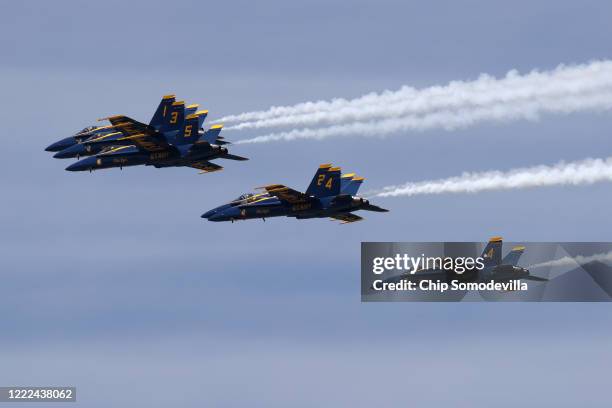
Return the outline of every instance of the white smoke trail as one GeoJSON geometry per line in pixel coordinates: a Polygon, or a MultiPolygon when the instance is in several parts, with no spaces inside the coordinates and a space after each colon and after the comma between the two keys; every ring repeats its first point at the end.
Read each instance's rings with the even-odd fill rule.
{"type": "Polygon", "coordinates": [[[323,139],[331,137],[356,135],[381,136],[401,131],[421,131],[434,128],[449,130],[467,127],[486,120],[507,121],[518,119],[525,119],[534,120],[545,110],[550,113],[568,113],[583,110],[603,110],[612,108],[612,89],[605,95],[584,95],[579,99],[568,100],[552,99],[548,101],[536,100],[520,104],[504,105],[496,105],[456,111],[440,111],[421,116],[410,116],[379,121],[363,122],[357,122],[320,128],[314,128],[296,129],[285,132],[274,133],[236,141],[237,144],[270,142],[283,140],[288,141],[299,139],[323,139]]]}
{"type": "Polygon", "coordinates": [[[536,71],[523,75],[511,70],[504,78],[499,79],[483,74],[477,80],[468,82],[454,81],[445,86],[436,86],[419,90],[409,87],[403,87],[397,91],[386,91],[379,94],[373,93],[352,100],[342,99],[304,103],[292,106],[270,108],[266,111],[252,112],[228,116],[218,120],[226,122],[242,122],[225,129],[255,129],[273,127],[292,127],[289,131],[269,134],[241,141],[241,143],[266,142],[278,140],[319,139],[335,136],[358,134],[374,136],[409,130],[422,130],[434,128],[453,129],[467,126],[484,121],[499,121],[519,119],[534,119],[545,113],[566,113],[584,111],[612,109],[612,61],[598,61],[587,64],[574,66],[560,66],[553,70],[541,72],[536,71]]]}
{"type": "Polygon", "coordinates": [[[559,267],[570,266],[583,265],[593,261],[608,262],[612,262],[612,252],[605,253],[601,253],[587,256],[579,255],[574,257],[570,257],[566,256],[558,259],[536,264],[529,266],[530,269],[536,268],[547,267],[559,267]]]}
{"type": "Polygon", "coordinates": [[[588,159],[569,163],[561,162],[552,166],[543,165],[527,168],[520,168],[506,172],[492,171],[477,173],[465,173],[460,176],[431,181],[413,182],[398,186],[391,186],[370,193],[369,197],[390,197],[424,195],[452,193],[475,193],[484,191],[505,190],[560,185],[574,185],[591,184],[603,181],[612,181],[612,157],[604,159],[588,159]]]}

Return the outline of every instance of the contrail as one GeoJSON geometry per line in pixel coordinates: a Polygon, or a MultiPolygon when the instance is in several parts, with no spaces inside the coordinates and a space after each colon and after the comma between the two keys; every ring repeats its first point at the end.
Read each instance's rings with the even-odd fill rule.
{"type": "Polygon", "coordinates": [[[307,102],[291,106],[275,107],[265,111],[249,112],[225,117],[218,120],[225,122],[239,122],[225,129],[255,129],[279,127],[289,127],[287,131],[267,134],[240,141],[240,143],[259,143],[279,140],[316,139],[357,134],[361,135],[378,136],[400,131],[423,130],[435,128],[450,129],[465,127],[484,121],[506,121],[520,119],[536,119],[542,114],[587,111],[600,111],[612,109],[612,61],[596,61],[588,64],[569,66],[562,65],[551,71],[535,71],[522,75],[513,69],[505,77],[498,79],[488,75],[482,75],[475,81],[454,81],[445,86],[435,86],[419,90],[405,86],[396,91],[368,94],[355,99],[334,99],[330,101],[307,102]]]}
{"type": "Polygon", "coordinates": [[[506,172],[494,171],[475,173],[465,173],[460,176],[430,181],[412,182],[398,186],[389,186],[377,191],[370,192],[369,197],[390,197],[458,193],[476,193],[485,191],[508,190],[559,185],[576,185],[591,184],[603,181],[612,181],[612,157],[604,159],[587,159],[580,161],[566,163],[562,162],[551,166],[544,165],[527,168],[514,169],[506,172]]]}
{"type": "Polygon", "coordinates": [[[574,257],[568,257],[568,256],[554,260],[536,264],[530,266],[529,268],[554,267],[572,266],[579,265],[583,265],[593,261],[608,262],[612,262],[612,252],[608,252],[606,253],[602,253],[586,256],[578,255],[574,257]]]}

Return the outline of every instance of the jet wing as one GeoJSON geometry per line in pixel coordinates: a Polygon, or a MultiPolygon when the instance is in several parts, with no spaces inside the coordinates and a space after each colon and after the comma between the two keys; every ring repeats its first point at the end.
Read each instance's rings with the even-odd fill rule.
{"type": "Polygon", "coordinates": [[[350,213],[340,213],[330,216],[330,218],[331,218],[342,221],[341,224],[343,224],[355,222],[363,220],[363,218],[354,214],[350,213]]]}
{"type": "Polygon", "coordinates": [[[113,126],[113,128],[125,136],[117,140],[123,142],[129,141],[135,145],[140,149],[151,152],[159,151],[168,149],[169,145],[164,137],[159,134],[150,126],[123,115],[117,115],[100,119],[98,120],[109,120],[113,126]]]}
{"type": "Polygon", "coordinates": [[[110,117],[99,119],[100,120],[109,120],[114,128],[124,133],[126,136],[141,133],[150,133],[154,131],[149,125],[145,124],[123,115],[116,115],[110,117]]]}
{"type": "Polygon", "coordinates": [[[275,184],[262,187],[264,189],[271,195],[276,197],[283,201],[287,202],[291,204],[302,203],[311,201],[313,199],[308,195],[280,184],[275,184]]]}
{"type": "Polygon", "coordinates": [[[152,152],[167,150],[170,146],[167,141],[163,137],[159,135],[153,134],[138,133],[133,135],[122,137],[117,139],[118,142],[128,142],[132,143],[141,150],[152,152]]]}
{"type": "Polygon", "coordinates": [[[223,167],[207,161],[201,161],[199,162],[195,162],[188,165],[187,166],[201,170],[200,174],[213,172],[222,170],[224,168],[223,167]]]}

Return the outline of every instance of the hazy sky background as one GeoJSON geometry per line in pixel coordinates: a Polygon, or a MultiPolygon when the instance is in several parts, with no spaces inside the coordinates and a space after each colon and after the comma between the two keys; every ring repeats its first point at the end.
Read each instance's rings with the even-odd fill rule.
{"type": "MultiPolygon", "coordinates": [[[[232,152],[252,158],[247,162],[224,162],[225,171],[201,176],[193,169],[132,168],[73,174],[63,170],[72,160],[55,160],[43,148],[104,116],[122,113],[147,122],[163,94],[174,93],[209,110],[212,117],[337,96],[348,97],[408,85],[422,87],[476,77],[483,72],[499,76],[510,70],[552,69],[559,64],[611,58],[612,4],[602,1],[523,1],[335,2],[327,0],[298,3],[276,1],[208,2],[3,2],[0,6],[0,121],[3,127],[0,216],[0,385],[75,385],[79,401],[69,407],[398,406],[543,407],[607,406],[612,334],[609,304],[360,304],[359,253],[360,241],[483,241],[495,234],[513,241],[612,240],[611,184],[461,195],[377,199],[375,203],[392,210],[388,214],[365,213],[366,221],[341,227],[327,220],[298,221],[284,218],[230,224],[205,222],[200,214],[261,184],[280,183],[304,190],[319,163],[330,162],[367,177],[363,190],[399,183],[459,175],[463,171],[499,170],[611,155],[611,114],[578,114],[499,124],[484,124],[453,132],[434,130],[403,137],[335,139],[234,146],[232,152]]],[[[230,141],[258,134],[244,131],[224,134],[230,141]]]]}

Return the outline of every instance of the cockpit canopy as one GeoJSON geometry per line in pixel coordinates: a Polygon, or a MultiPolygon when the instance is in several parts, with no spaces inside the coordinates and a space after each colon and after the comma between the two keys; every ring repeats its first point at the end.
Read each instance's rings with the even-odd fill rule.
{"type": "Polygon", "coordinates": [[[89,126],[84,128],[75,135],[78,135],[90,132],[91,131],[97,129],[97,127],[95,126],[89,126]]]}
{"type": "Polygon", "coordinates": [[[254,195],[255,194],[249,193],[245,194],[243,194],[236,198],[237,199],[232,200],[232,202],[241,202],[246,200],[254,195]]]}

